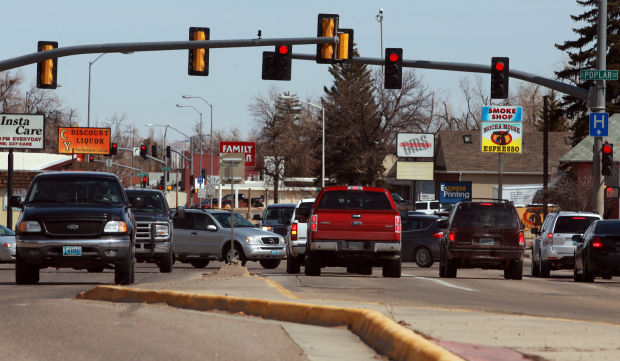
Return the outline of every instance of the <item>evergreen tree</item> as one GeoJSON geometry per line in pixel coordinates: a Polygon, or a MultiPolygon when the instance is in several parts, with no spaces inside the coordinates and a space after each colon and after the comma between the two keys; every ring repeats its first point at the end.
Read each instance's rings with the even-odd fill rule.
{"type": "Polygon", "coordinates": [[[381,119],[377,104],[374,97],[375,90],[371,73],[365,64],[342,64],[331,65],[329,71],[335,80],[330,88],[324,87],[325,96],[322,100],[325,109],[326,145],[325,155],[326,159],[326,177],[335,184],[365,185],[377,185],[381,183],[384,170],[383,161],[387,153],[382,145],[385,138],[381,125],[381,119]]]}
{"type": "MultiPolygon", "coordinates": [[[[587,23],[581,28],[573,30],[578,35],[578,39],[566,41],[562,44],[556,44],[557,48],[568,53],[570,59],[567,67],[555,74],[560,79],[567,80],[577,86],[588,89],[593,85],[593,81],[582,81],[578,78],[581,69],[596,69],[596,62],[598,0],[577,0],[578,4],[587,8],[585,12],[579,15],[572,15],[571,18],[575,21],[579,21],[587,23]]],[[[620,65],[620,0],[608,0],[607,39],[607,49],[606,53],[607,69],[619,69],[620,65]]],[[[574,120],[572,128],[574,145],[589,134],[589,119],[586,101],[567,95],[563,97],[562,105],[567,118],[574,120]]],[[[606,86],[606,111],[612,114],[617,112],[620,108],[620,85],[616,82],[607,81],[606,86]]]]}

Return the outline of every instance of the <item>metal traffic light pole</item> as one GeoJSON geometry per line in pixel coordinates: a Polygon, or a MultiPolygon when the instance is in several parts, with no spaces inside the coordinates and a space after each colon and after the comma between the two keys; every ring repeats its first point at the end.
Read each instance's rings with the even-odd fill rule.
{"type": "MultiPolygon", "coordinates": [[[[593,193],[592,206],[602,217],[604,213],[604,186],[601,174],[601,157],[602,137],[595,135],[593,145],[593,193]]],[[[606,45],[607,41],[606,37],[607,27],[607,0],[599,0],[598,17],[597,55],[596,64],[598,70],[606,70],[606,45]]],[[[590,107],[590,111],[594,113],[605,111],[605,80],[597,80],[595,85],[589,89],[595,97],[590,107]]]]}

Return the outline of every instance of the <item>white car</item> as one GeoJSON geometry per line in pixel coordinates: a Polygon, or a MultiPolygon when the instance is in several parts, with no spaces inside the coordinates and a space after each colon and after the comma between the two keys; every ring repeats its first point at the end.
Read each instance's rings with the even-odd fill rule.
{"type": "Polygon", "coordinates": [[[289,231],[286,237],[287,243],[287,273],[292,274],[300,273],[300,267],[304,262],[307,238],[307,225],[309,213],[312,206],[314,204],[315,198],[309,198],[298,201],[292,216],[289,231]]]}
{"type": "Polygon", "coordinates": [[[4,226],[0,225],[0,263],[15,263],[16,248],[15,233],[11,230],[4,226]]]}

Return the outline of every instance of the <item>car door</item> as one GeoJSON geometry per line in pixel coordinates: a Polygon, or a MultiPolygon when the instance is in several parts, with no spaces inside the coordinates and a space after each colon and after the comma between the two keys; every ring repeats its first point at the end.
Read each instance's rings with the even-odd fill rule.
{"type": "Polygon", "coordinates": [[[191,241],[193,229],[193,218],[191,215],[192,213],[187,212],[184,218],[180,218],[176,217],[173,219],[174,231],[173,252],[177,255],[184,255],[191,254],[191,241]]]}
{"type": "Polygon", "coordinates": [[[208,225],[215,225],[213,220],[206,212],[197,212],[192,214],[193,218],[193,228],[189,238],[191,243],[190,246],[192,249],[192,254],[195,254],[203,256],[217,254],[217,237],[213,235],[217,232],[207,230],[208,225]]]}

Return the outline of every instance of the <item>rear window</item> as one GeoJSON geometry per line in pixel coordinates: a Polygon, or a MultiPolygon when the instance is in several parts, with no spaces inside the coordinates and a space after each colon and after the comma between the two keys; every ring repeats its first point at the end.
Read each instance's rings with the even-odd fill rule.
{"type": "Polygon", "coordinates": [[[599,222],[596,224],[595,233],[604,234],[620,234],[620,222],[616,221],[610,222],[606,221],[604,222],[599,222]]]}
{"type": "Polygon", "coordinates": [[[337,191],[330,191],[324,192],[318,204],[318,208],[323,209],[339,209],[392,210],[392,206],[386,194],[381,192],[348,190],[341,190],[337,191]]]}
{"type": "Polygon", "coordinates": [[[299,221],[299,222],[303,223],[307,222],[307,221],[313,202],[301,202],[295,211],[295,220],[299,221]]]}
{"type": "Polygon", "coordinates": [[[508,205],[491,203],[486,205],[475,203],[463,203],[456,211],[453,225],[459,227],[480,227],[503,228],[519,228],[519,224],[518,217],[513,207],[508,205]]]}
{"type": "Polygon", "coordinates": [[[280,223],[286,223],[290,222],[290,220],[295,209],[294,207],[268,207],[265,211],[264,220],[276,220],[280,223]]]}
{"type": "Polygon", "coordinates": [[[585,231],[593,221],[600,219],[596,217],[572,216],[560,216],[557,220],[554,228],[553,233],[584,233],[585,231]]]}
{"type": "Polygon", "coordinates": [[[425,202],[416,202],[415,205],[415,209],[418,210],[424,210],[428,209],[427,204],[429,203],[425,202]]]}

